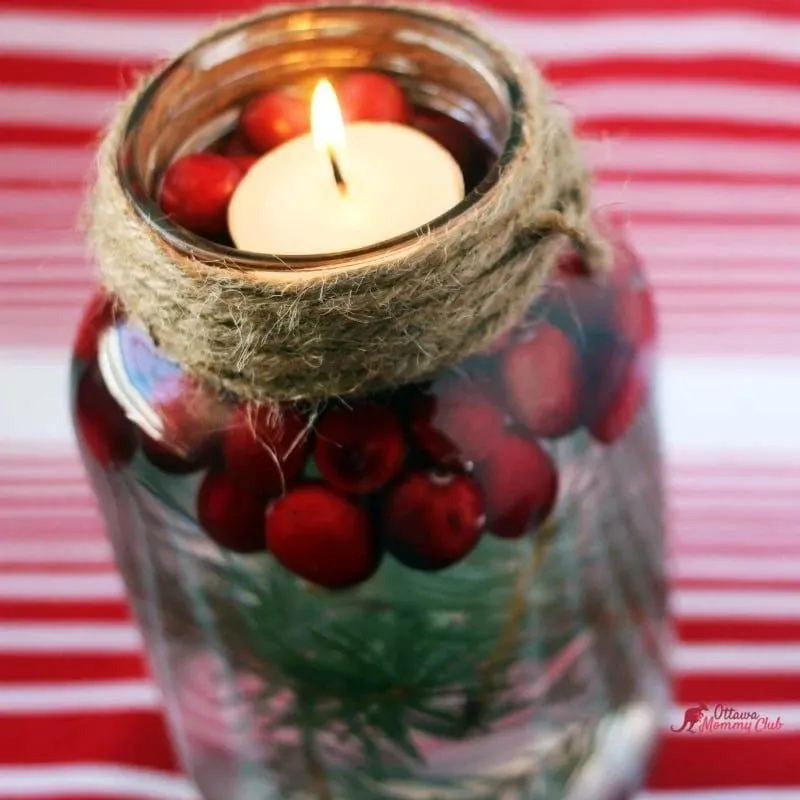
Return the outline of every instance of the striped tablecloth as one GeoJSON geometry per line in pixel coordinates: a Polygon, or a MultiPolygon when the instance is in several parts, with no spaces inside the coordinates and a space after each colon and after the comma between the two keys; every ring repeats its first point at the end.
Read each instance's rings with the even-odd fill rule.
{"type": "MultiPolygon", "coordinates": [[[[649,264],[662,317],[663,355],[659,395],[669,460],[673,605],[679,638],[672,656],[676,687],[675,724],[689,705],[718,703],[782,719],[780,732],[666,734],[645,796],[651,800],[774,800],[800,796],[800,269],[800,1],[788,0],[492,0],[477,8],[498,35],[541,62],[576,118],[587,154],[597,171],[597,203],[625,213],[633,241],[649,264]]],[[[158,695],[144,668],[139,643],[72,441],[66,411],[66,360],[77,313],[93,282],[75,222],[99,127],[135,72],[186,43],[224,8],[231,12],[251,5],[245,0],[14,0],[0,18],[0,798],[195,798],[192,788],[177,768],[164,728],[158,695]]]]}

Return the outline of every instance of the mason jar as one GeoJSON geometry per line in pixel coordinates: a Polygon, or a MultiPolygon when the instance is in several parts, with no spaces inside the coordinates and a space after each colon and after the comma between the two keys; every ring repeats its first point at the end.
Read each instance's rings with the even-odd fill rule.
{"type": "MultiPolygon", "coordinates": [[[[613,253],[610,270],[591,270],[579,252],[566,248],[525,314],[484,350],[412,383],[402,382],[365,394],[260,405],[209,385],[170,359],[118,299],[99,290],[80,323],[72,370],[72,400],[78,440],[164,703],[171,734],[183,764],[205,799],[389,800],[617,800],[638,788],[669,699],[664,656],[666,625],[661,462],[651,400],[656,334],[652,295],[638,259],[615,227],[598,222],[613,253]]],[[[155,197],[164,170],[177,156],[206,148],[230,135],[243,103],[257,92],[358,67],[395,75],[421,116],[431,111],[457,120],[470,140],[469,163],[462,164],[470,191],[452,217],[492,191],[501,163],[520,144],[514,128],[523,96],[500,58],[456,23],[406,9],[336,5],[274,11],[212,35],[165,68],[137,101],[116,158],[121,183],[155,241],[210,265],[231,255],[231,246],[190,234],[159,212],[155,197]]],[[[334,267],[336,256],[294,261],[239,253],[243,271],[334,267]]]]}

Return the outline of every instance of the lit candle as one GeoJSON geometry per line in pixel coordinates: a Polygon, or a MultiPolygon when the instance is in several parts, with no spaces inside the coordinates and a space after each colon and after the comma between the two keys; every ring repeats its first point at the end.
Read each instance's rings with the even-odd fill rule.
{"type": "Polygon", "coordinates": [[[330,83],[322,80],[314,92],[311,109],[312,132],[289,141],[263,156],[241,180],[228,207],[228,220],[231,237],[238,248],[254,252],[281,255],[309,255],[340,252],[369,246],[395,237],[425,225],[457,205],[464,197],[464,180],[460,168],[449,152],[427,135],[407,126],[392,123],[358,122],[345,127],[337,98],[330,83]]]}

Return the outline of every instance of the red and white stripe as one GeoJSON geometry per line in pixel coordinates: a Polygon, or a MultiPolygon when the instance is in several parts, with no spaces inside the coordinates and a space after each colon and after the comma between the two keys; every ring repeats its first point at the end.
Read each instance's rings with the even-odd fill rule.
{"type": "MultiPolygon", "coordinates": [[[[800,346],[800,279],[796,270],[800,248],[800,6],[793,0],[483,0],[470,4],[501,37],[542,64],[576,125],[596,174],[596,203],[624,222],[653,279],[662,322],[662,371],[658,397],[669,461],[672,604],[678,641],[671,655],[676,684],[672,724],[693,702],[722,703],[784,719],[780,733],[688,736],[666,732],[643,800],[783,800],[800,797],[796,758],[800,750],[800,346]]],[[[0,401],[0,798],[140,798],[195,800],[197,794],[178,769],[164,726],[158,694],[143,665],[141,644],[71,440],[65,399],[67,347],[94,275],[78,231],[77,218],[100,127],[136,73],[183,46],[219,15],[252,8],[252,0],[16,0],[13,9],[0,12],[0,401]]]]}

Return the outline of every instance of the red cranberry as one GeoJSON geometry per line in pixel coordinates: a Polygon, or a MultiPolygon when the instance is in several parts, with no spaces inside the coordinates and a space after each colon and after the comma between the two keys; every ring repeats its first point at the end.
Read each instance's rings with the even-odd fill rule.
{"type": "Polygon", "coordinates": [[[457,465],[483,461],[503,434],[505,423],[504,412],[488,399],[483,393],[468,382],[458,382],[447,386],[440,395],[422,395],[417,398],[412,409],[411,428],[416,443],[431,458],[439,464],[457,465]]]}
{"type": "Polygon", "coordinates": [[[85,446],[101,467],[108,468],[120,468],[126,465],[133,457],[137,444],[137,432],[122,409],[110,394],[95,370],[91,370],[83,375],[78,386],[76,402],[76,423],[85,446]]]}
{"type": "Polygon", "coordinates": [[[316,427],[315,459],[318,469],[327,482],[340,491],[358,494],[370,493],[380,488],[398,473],[405,461],[406,449],[402,428],[395,414],[388,407],[372,403],[363,403],[350,408],[342,406],[333,407],[324,414],[316,427]]]}
{"type": "Polygon", "coordinates": [[[258,156],[250,155],[240,155],[236,156],[231,156],[230,159],[233,162],[239,167],[243,174],[246,174],[252,167],[256,163],[260,160],[258,156]]]}
{"type": "Polygon", "coordinates": [[[556,274],[568,278],[581,278],[589,275],[589,268],[581,254],[577,251],[573,249],[568,249],[559,256],[556,266],[556,274]]]}
{"type": "Polygon", "coordinates": [[[368,513],[356,502],[325,486],[312,484],[296,488],[269,506],[266,515],[266,534],[268,547],[273,556],[289,571],[313,583],[329,589],[342,589],[363,582],[376,570],[380,557],[373,540],[368,513]]]}
{"type": "Polygon", "coordinates": [[[567,335],[553,324],[545,323],[534,328],[525,339],[521,340],[505,353],[503,369],[505,385],[510,408],[516,419],[534,435],[548,437],[559,437],[571,432],[580,423],[581,407],[581,371],[578,353],[567,335]]]}
{"type": "Polygon", "coordinates": [[[409,107],[403,90],[391,77],[375,72],[357,72],[346,76],[337,87],[337,94],[345,120],[352,122],[357,121],[369,121],[407,123],[409,116],[409,107]]]}
{"type": "Polygon", "coordinates": [[[300,96],[283,91],[276,91],[261,95],[248,103],[241,115],[241,127],[252,147],[259,153],[264,153],[288,141],[308,132],[310,128],[310,107],[308,102],[300,96]]]}
{"type": "Polygon", "coordinates": [[[210,537],[219,545],[233,551],[243,553],[257,552],[265,549],[264,522],[266,499],[263,495],[244,485],[228,472],[212,471],[205,476],[198,495],[198,519],[210,537]]]}
{"type": "Polygon", "coordinates": [[[646,398],[648,385],[641,368],[641,361],[629,361],[623,375],[615,381],[616,389],[589,425],[589,430],[594,439],[605,444],[611,444],[621,438],[632,426],[646,398]]]}
{"type": "Polygon", "coordinates": [[[386,545],[396,558],[410,567],[423,570],[438,570],[454,564],[466,556],[477,544],[485,521],[480,493],[474,480],[466,475],[430,472],[414,472],[394,488],[386,500],[382,511],[382,530],[386,545]]]}
{"type": "Polygon", "coordinates": [[[228,158],[214,153],[198,153],[183,157],[174,162],[166,171],[161,190],[161,208],[172,220],[198,235],[214,237],[225,233],[227,225],[227,210],[230,199],[243,174],[241,168],[228,158]]]}
{"type": "Polygon", "coordinates": [[[488,529],[497,536],[504,538],[518,538],[531,530],[549,516],[555,503],[558,486],[557,472],[550,456],[538,443],[512,435],[507,435],[500,446],[496,448],[490,459],[481,466],[478,475],[486,505],[488,529]]]}
{"type": "Polygon", "coordinates": [[[114,322],[116,314],[116,308],[114,300],[104,290],[99,290],[92,297],[82,316],[74,346],[74,353],[77,358],[88,361],[93,360],[97,355],[99,338],[103,331],[114,322]]]}
{"type": "Polygon", "coordinates": [[[619,334],[636,349],[649,347],[655,343],[657,334],[656,311],[653,295],[649,287],[643,282],[636,282],[632,285],[621,286],[617,291],[615,301],[615,326],[619,334]]]}
{"type": "Polygon", "coordinates": [[[285,409],[278,415],[271,413],[268,409],[261,407],[250,413],[246,408],[240,408],[233,415],[230,423],[224,433],[223,447],[225,460],[232,474],[240,481],[269,495],[281,494],[298,480],[303,469],[310,445],[306,429],[306,420],[293,409],[285,409]]]}
{"type": "Polygon", "coordinates": [[[476,149],[474,135],[466,125],[441,112],[430,109],[415,109],[411,121],[413,127],[428,135],[448,151],[464,170],[474,158],[476,149]]]}

